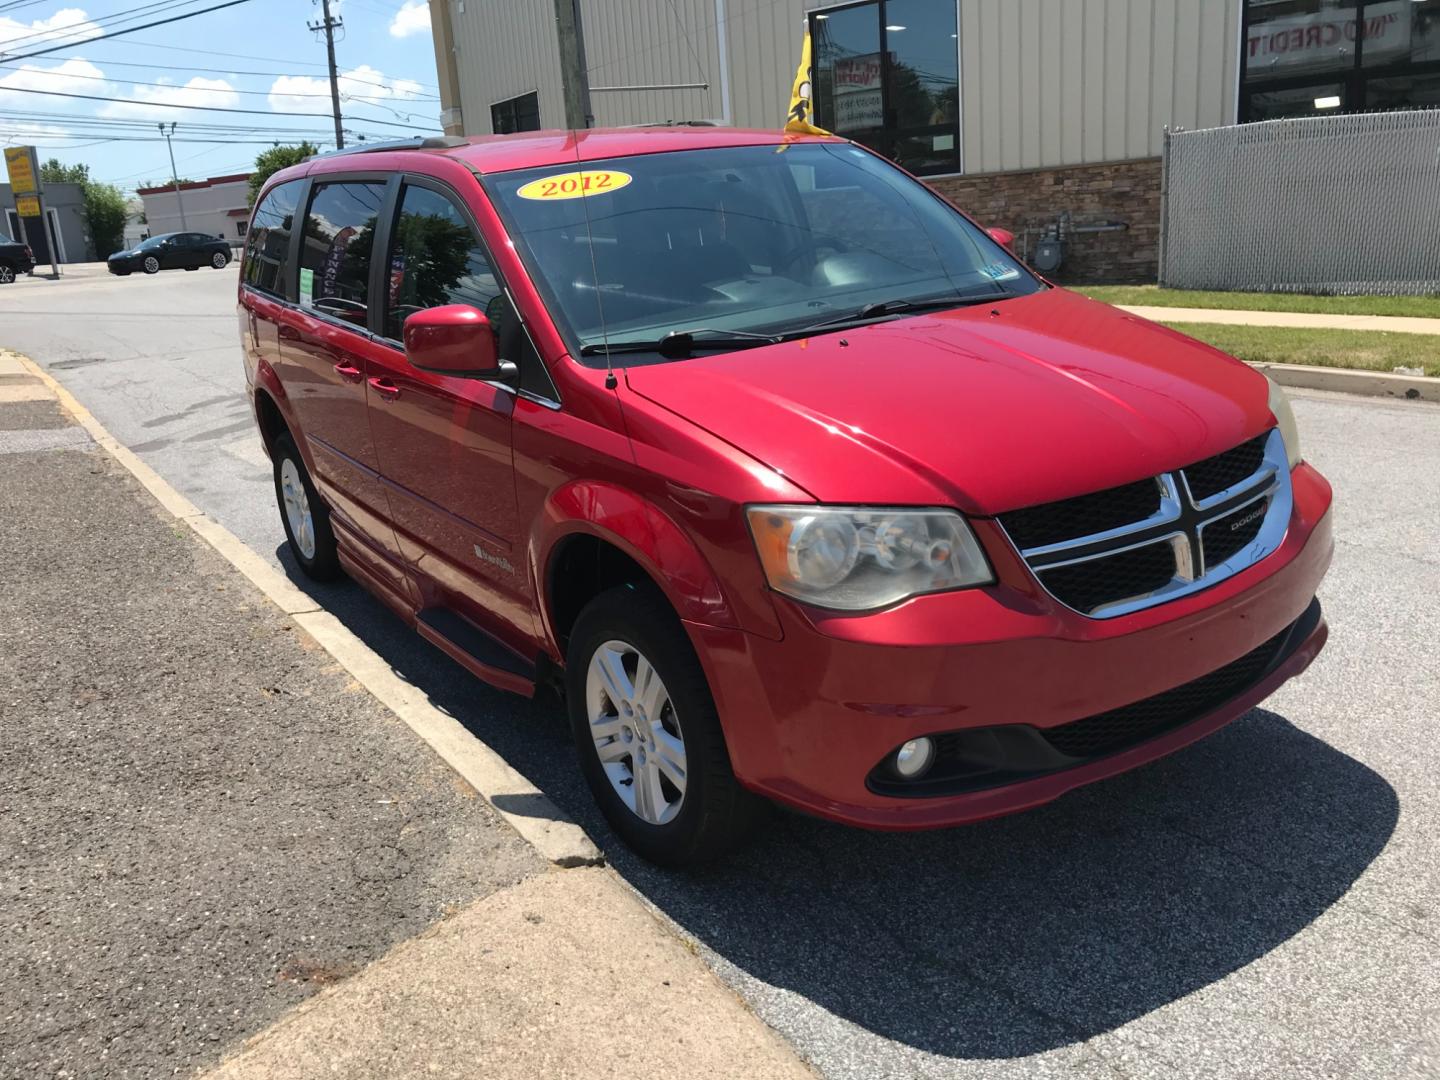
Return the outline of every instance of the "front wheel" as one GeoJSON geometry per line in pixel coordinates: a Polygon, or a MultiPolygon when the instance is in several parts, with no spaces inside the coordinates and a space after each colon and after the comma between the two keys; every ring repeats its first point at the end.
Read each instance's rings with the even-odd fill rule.
{"type": "Polygon", "coordinates": [[[159,260],[153,256],[149,256],[144,259],[142,266],[144,273],[152,275],[158,273],[161,268],[159,260]]]}
{"type": "Polygon", "coordinates": [[[739,844],[760,817],[765,803],[739,785],[734,775],[720,722],[703,670],[674,611],[655,588],[647,586],[622,586],[597,596],[583,609],[572,631],[567,659],[566,696],[574,737],[586,781],[609,824],[630,847],[650,861],[667,866],[682,866],[717,858],[739,844]]]}
{"type": "Polygon", "coordinates": [[[221,270],[225,268],[228,264],[229,260],[228,256],[219,252],[212,254],[211,264],[214,269],[221,270]]]}
{"type": "Polygon", "coordinates": [[[6,284],[13,283],[16,279],[16,273],[13,267],[6,264],[0,264],[0,284],[6,284]]]}
{"type": "Polygon", "coordinates": [[[329,513],[315,490],[295,443],[288,434],[281,434],[275,439],[272,449],[275,488],[282,520],[292,553],[305,575],[317,581],[332,581],[341,576],[336,541],[329,522],[329,513]]]}

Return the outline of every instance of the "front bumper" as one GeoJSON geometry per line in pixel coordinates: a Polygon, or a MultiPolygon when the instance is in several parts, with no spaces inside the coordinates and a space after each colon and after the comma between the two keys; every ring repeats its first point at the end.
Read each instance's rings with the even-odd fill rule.
{"type": "MultiPolygon", "coordinates": [[[[1201,593],[1122,617],[1096,621],[1067,610],[1039,590],[1008,585],[918,598],[884,613],[856,616],[820,613],[775,597],[784,637],[775,642],[735,630],[687,624],[716,698],[737,776],[748,787],[780,802],[835,821],[879,829],[921,829],[977,821],[1046,803],[1074,788],[1152,761],[1211,733],[1247,711],[1309,665],[1323,646],[1328,631],[1321,617],[1303,620],[1331,559],[1330,487],[1317,472],[1303,464],[1293,472],[1294,507],[1285,541],[1268,558],[1201,593]],[[911,798],[878,791],[867,781],[882,759],[908,738],[1014,725],[1051,729],[1155,697],[1235,662],[1296,625],[1300,626],[1255,680],[1204,714],[1118,752],[1068,768],[981,789],[911,798]]],[[[1023,568],[1000,566],[1001,582],[1026,580],[1023,568]]]]}

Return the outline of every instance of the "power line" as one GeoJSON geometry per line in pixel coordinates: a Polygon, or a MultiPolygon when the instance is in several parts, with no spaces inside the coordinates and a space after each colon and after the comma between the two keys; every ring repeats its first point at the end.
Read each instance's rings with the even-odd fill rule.
{"type": "MultiPolygon", "coordinates": [[[[6,92],[33,94],[70,99],[87,100],[158,108],[268,116],[321,117],[327,114],[281,110],[253,109],[183,104],[101,95],[78,94],[18,87],[5,87],[6,92]]],[[[417,131],[431,131],[435,129],[398,122],[366,117],[364,122],[417,131]]]]}
{"type": "MultiPolygon", "coordinates": [[[[169,65],[115,61],[108,58],[105,62],[106,67],[130,67],[157,70],[191,72],[237,76],[245,75],[302,78],[315,77],[290,71],[226,69],[183,65],[169,65]]],[[[347,81],[362,85],[398,91],[392,84],[362,79],[349,72],[341,77],[347,81]]],[[[414,94],[412,100],[441,100],[436,94],[414,94]]],[[[22,68],[25,66],[6,60],[0,60],[0,67],[22,68]]],[[[424,89],[429,85],[413,80],[401,79],[397,81],[411,83],[424,89]]],[[[79,60],[89,60],[79,56],[56,57],[60,61],[79,60]]],[[[30,67],[31,71],[48,70],[30,67]]],[[[135,44],[131,42],[119,42],[116,44],[135,44]]],[[[117,80],[117,82],[129,82],[133,80],[117,80]]],[[[186,50],[196,52],[200,50],[186,50]]]]}
{"type": "MultiPolygon", "coordinates": [[[[164,19],[132,27],[124,28],[87,39],[87,44],[109,39],[141,30],[185,20],[201,15],[251,2],[253,0],[225,0],[225,2],[206,8],[177,15],[164,19]]],[[[5,59],[9,61],[23,60],[74,47],[75,43],[69,42],[34,51],[16,56],[6,55],[5,59]]]]}
{"type": "MultiPolygon", "coordinates": [[[[102,75],[97,76],[61,71],[57,69],[30,68],[18,68],[28,74],[105,83],[122,83],[128,85],[175,89],[179,88],[194,92],[231,93],[249,96],[280,96],[285,97],[330,99],[330,93],[310,93],[268,90],[245,90],[227,87],[206,87],[180,86],[175,83],[152,82],[113,78],[102,75]]],[[[421,96],[417,95],[412,98],[385,98],[347,94],[343,96],[348,100],[367,102],[386,100],[420,100],[421,96]]],[[[0,85],[0,94],[14,87],[0,85]]],[[[5,62],[0,67],[11,67],[15,66],[5,62]]],[[[297,76],[303,78],[312,78],[309,76],[297,76]]]]}
{"type": "Polygon", "coordinates": [[[61,26],[36,30],[32,28],[31,32],[8,39],[5,44],[11,46],[17,43],[37,39],[56,41],[75,39],[83,40],[90,36],[89,32],[91,27],[106,28],[133,21],[147,14],[153,14],[168,10],[173,10],[199,0],[153,0],[136,8],[93,19],[88,18],[61,26]]]}

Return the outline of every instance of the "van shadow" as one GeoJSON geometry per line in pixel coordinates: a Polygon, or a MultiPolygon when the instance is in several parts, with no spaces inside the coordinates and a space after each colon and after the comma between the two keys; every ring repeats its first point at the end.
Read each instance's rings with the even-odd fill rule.
{"type": "Polygon", "coordinates": [[[589,832],[624,879],[717,957],[728,980],[763,983],[795,993],[874,1034],[938,1055],[971,1060],[1019,1057],[1073,1044],[1118,1027],[1221,979],[1287,941],[1337,902],[1383,849],[1398,820],[1397,794],[1381,776],[1271,711],[1254,710],[1219,733],[1158,763],[1078,791],[1034,811],[969,827],[914,834],[868,833],[776,811],[748,846],[721,864],[685,873],[660,870],[635,857],[609,832],[579,774],[562,707],[548,692],[531,702],[484,687],[415,635],[362,590],[352,586],[312,589],[312,594],[406,678],[519,769],[589,832]]]}

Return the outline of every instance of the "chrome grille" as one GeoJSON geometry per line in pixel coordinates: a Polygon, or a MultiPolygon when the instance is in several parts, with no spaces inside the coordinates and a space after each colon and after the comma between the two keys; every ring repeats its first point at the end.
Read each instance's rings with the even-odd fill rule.
{"type": "Polygon", "coordinates": [[[1271,554],[1284,538],[1292,506],[1288,459],[1278,428],[1184,469],[1130,485],[1001,515],[999,522],[1047,591],[1064,605],[1093,618],[1109,618],[1143,609],[1216,584],[1271,554]]]}

